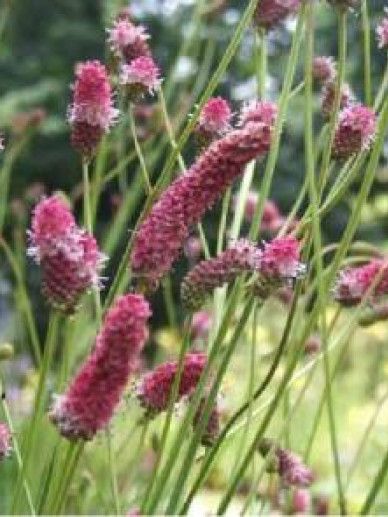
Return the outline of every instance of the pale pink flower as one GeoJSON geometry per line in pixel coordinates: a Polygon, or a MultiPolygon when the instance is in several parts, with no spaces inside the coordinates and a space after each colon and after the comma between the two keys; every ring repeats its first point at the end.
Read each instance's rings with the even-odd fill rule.
{"type": "Polygon", "coordinates": [[[376,34],[379,48],[384,48],[388,47],[388,8],[386,11],[386,16],[382,18],[379,24],[376,29],[376,34]]]}
{"type": "Polygon", "coordinates": [[[155,93],[159,88],[161,82],[159,69],[152,57],[142,56],[141,57],[134,59],[128,64],[123,64],[121,68],[120,79],[120,84],[126,87],[131,97],[138,97],[147,92],[151,94],[155,93]]]}
{"type": "Polygon", "coordinates": [[[260,101],[254,100],[244,104],[240,112],[239,119],[239,126],[243,127],[249,122],[263,123],[273,127],[275,123],[278,112],[278,109],[276,103],[269,101],[260,101]]]}

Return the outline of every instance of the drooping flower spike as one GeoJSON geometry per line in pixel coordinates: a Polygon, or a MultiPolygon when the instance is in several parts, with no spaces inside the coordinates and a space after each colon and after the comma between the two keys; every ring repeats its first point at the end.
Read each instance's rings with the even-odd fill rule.
{"type": "Polygon", "coordinates": [[[11,433],[6,423],[0,422],[0,461],[2,460],[9,455],[12,449],[11,444],[11,433]]]}
{"type": "MultiPolygon", "coordinates": [[[[147,417],[153,417],[167,409],[170,396],[175,376],[178,370],[178,362],[165,362],[143,376],[137,384],[136,389],[136,395],[141,405],[145,409],[147,417]]],[[[194,390],[205,367],[207,360],[206,354],[198,352],[187,353],[184,359],[184,363],[178,391],[178,401],[185,396],[189,396],[194,390]]]]}
{"type": "Polygon", "coordinates": [[[271,440],[263,438],[258,445],[258,449],[261,455],[265,457],[269,454],[273,455],[268,466],[271,472],[277,472],[284,486],[288,487],[292,486],[297,487],[308,487],[314,482],[314,475],[311,469],[305,465],[299,456],[288,450],[277,445],[271,440]]]}
{"type": "Polygon", "coordinates": [[[230,128],[232,113],[231,107],[227,101],[221,97],[215,97],[209,99],[202,109],[194,132],[199,147],[202,149],[208,146],[211,142],[225,134],[230,128]]]}
{"type": "Polygon", "coordinates": [[[89,61],[77,64],[75,72],[76,78],[73,88],[73,99],[68,111],[68,119],[71,126],[71,139],[73,147],[86,159],[90,159],[93,155],[104,133],[108,132],[110,128],[115,122],[118,116],[118,110],[114,108],[111,88],[106,68],[97,60],[89,61]]]}
{"type": "Polygon", "coordinates": [[[108,312],[100,332],[97,337],[94,349],[71,383],[65,394],[57,398],[50,412],[50,418],[63,436],[71,440],[81,439],[90,440],[109,423],[119,402],[131,374],[136,367],[140,353],[148,336],[147,321],[151,314],[148,302],[139,294],[128,294],[117,299],[114,305],[108,312]]]}
{"type": "Polygon", "coordinates": [[[82,295],[90,289],[101,287],[100,274],[105,258],[100,252],[96,241],[93,236],[77,226],[75,220],[66,203],[58,195],[54,195],[41,201],[34,208],[31,227],[29,234],[30,246],[27,253],[33,257],[36,263],[40,265],[42,273],[42,291],[47,300],[53,307],[68,313],[74,312],[82,295]]]}
{"type": "Polygon", "coordinates": [[[295,14],[300,7],[301,1],[299,0],[260,0],[254,15],[254,23],[259,27],[269,30],[273,29],[291,15],[295,14]]]}
{"type": "Polygon", "coordinates": [[[375,299],[388,294],[388,266],[384,261],[376,259],[364,265],[358,267],[348,268],[341,271],[338,276],[333,290],[334,298],[340,303],[345,306],[351,306],[358,305],[379,274],[382,274],[382,277],[375,288],[372,294],[372,298],[375,299]]]}
{"type": "Polygon", "coordinates": [[[225,136],[211,144],[188,171],[172,183],[162,195],[140,227],[136,235],[131,261],[132,271],[140,278],[147,289],[155,289],[163,275],[169,271],[173,263],[179,256],[184,243],[189,234],[190,227],[199,222],[206,211],[220,198],[227,188],[243,171],[246,164],[255,157],[262,156],[268,151],[271,139],[272,127],[266,124],[249,122],[244,128],[231,131],[225,136]]]}
{"type": "Polygon", "coordinates": [[[261,250],[250,242],[242,238],[234,244],[228,249],[215,258],[202,261],[193,268],[185,277],[181,285],[181,298],[184,305],[187,309],[193,311],[198,309],[202,306],[208,295],[212,293],[214,289],[232,281],[245,272],[253,272],[259,269],[261,250]]]}
{"type": "Polygon", "coordinates": [[[358,104],[345,109],[340,113],[333,144],[333,157],[337,159],[347,159],[353,155],[369,149],[374,139],[376,131],[376,115],[371,108],[358,104]]]}

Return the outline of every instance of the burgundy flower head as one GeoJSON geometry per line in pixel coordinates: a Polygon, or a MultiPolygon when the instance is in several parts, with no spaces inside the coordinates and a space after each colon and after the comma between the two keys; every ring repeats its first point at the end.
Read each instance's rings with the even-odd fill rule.
{"type": "Polygon", "coordinates": [[[334,288],[334,298],[340,303],[346,306],[352,306],[358,304],[366,293],[379,273],[384,269],[381,280],[377,285],[373,293],[374,298],[388,294],[388,272],[387,265],[381,260],[373,260],[363,266],[348,268],[340,272],[336,281],[334,288]]]}
{"type": "Polygon", "coordinates": [[[386,11],[386,15],[380,22],[376,29],[376,34],[379,48],[384,48],[388,47],[388,8],[386,11]]]}
{"type": "Polygon", "coordinates": [[[50,418],[62,435],[71,440],[80,439],[91,440],[97,432],[105,427],[109,422],[128,382],[130,375],[135,369],[140,353],[148,336],[146,324],[151,314],[148,302],[139,294],[128,294],[117,299],[113,307],[108,311],[101,330],[96,339],[95,347],[63,396],[58,397],[50,413],[50,418]]]}
{"type": "Polygon", "coordinates": [[[136,234],[131,263],[132,270],[143,282],[148,289],[156,288],[161,277],[170,270],[173,263],[179,256],[182,247],[189,234],[190,227],[198,223],[206,211],[220,198],[227,188],[243,171],[246,164],[255,157],[264,155],[268,151],[271,140],[271,127],[265,124],[251,122],[241,129],[230,131],[227,135],[211,144],[188,171],[171,184],[153,207],[136,234]]]}
{"type": "Polygon", "coordinates": [[[76,79],[73,89],[73,101],[69,108],[68,117],[72,130],[71,138],[73,146],[87,159],[93,155],[102,135],[108,131],[118,117],[118,110],[114,109],[111,89],[106,68],[97,60],[77,64],[75,73],[76,79]]]}
{"type": "Polygon", "coordinates": [[[296,13],[300,6],[300,0],[260,0],[259,4],[256,9],[254,16],[254,20],[257,26],[269,30],[275,27],[285,20],[287,17],[296,13]]]}
{"type": "Polygon", "coordinates": [[[8,427],[5,423],[1,422],[0,423],[0,461],[10,454],[11,450],[12,450],[11,443],[11,435],[10,431],[8,427]]]}
{"type": "Polygon", "coordinates": [[[250,242],[244,239],[241,239],[217,257],[202,261],[198,264],[187,274],[182,283],[181,288],[181,298],[183,303],[186,308],[192,311],[200,308],[204,302],[208,294],[212,293],[216,287],[221,287],[223,284],[231,282],[244,272],[255,272],[259,267],[261,256],[261,250],[250,242]]]}
{"type": "Polygon", "coordinates": [[[29,235],[31,244],[28,250],[28,254],[33,257],[42,270],[42,291],[49,303],[54,307],[65,312],[72,313],[75,309],[81,297],[89,288],[100,288],[100,274],[105,258],[100,252],[93,236],[78,227],[67,205],[59,196],[55,195],[40,201],[34,209],[31,228],[29,235]]]}
{"type": "Polygon", "coordinates": [[[376,116],[373,110],[363,105],[355,105],[343,110],[340,114],[333,145],[333,156],[337,159],[346,159],[358,153],[369,149],[373,141],[376,130],[376,116]]]}
{"type": "MultiPolygon", "coordinates": [[[[144,375],[137,385],[136,392],[137,397],[141,405],[146,411],[147,415],[151,417],[167,409],[170,395],[175,376],[178,370],[178,362],[167,362],[160,365],[153,370],[144,375]]],[[[186,354],[178,392],[178,400],[185,396],[190,395],[195,389],[207,361],[207,356],[203,353],[195,352],[186,354]]]]}
{"type": "Polygon", "coordinates": [[[316,56],[313,61],[313,77],[320,83],[332,82],[335,78],[336,74],[336,66],[335,61],[332,57],[328,56],[316,56]]]}
{"type": "Polygon", "coordinates": [[[221,97],[217,97],[209,99],[202,109],[199,118],[195,131],[195,135],[198,143],[201,148],[207,147],[214,139],[219,138],[229,130],[232,113],[229,103],[221,97]]]}

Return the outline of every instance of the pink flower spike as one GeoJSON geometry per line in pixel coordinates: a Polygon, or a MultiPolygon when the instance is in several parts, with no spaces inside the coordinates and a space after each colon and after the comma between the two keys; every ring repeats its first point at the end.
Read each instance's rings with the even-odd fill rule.
{"type": "Polygon", "coordinates": [[[244,128],[232,131],[220,139],[215,141],[200,156],[187,172],[174,181],[163,193],[137,232],[131,259],[132,270],[142,281],[147,289],[155,289],[163,275],[169,271],[174,261],[179,257],[181,249],[189,233],[189,229],[198,222],[206,212],[244,170],[246,164],[255,157],[264,155],[268,151],[271,140],[271,127],[265,124],[249,122],[244,128]]]}
{"type": "Polygon", "coordinates": [[[135,368],[148,335],[146,324],[151,314],[148,302],[139,294],[128,294],[117,299],[114,305],[108,312],[102,327],[96,339],[95,347],[90,355],[70,385],[65,394],[57,398],[50,412],[50,418],[57,427],[61,435],[71,440],[83,439],[90,440],[109,423],[119,402],[131,374],[135,368]]]}
{"type": "MultiPolygon", "coordinates": [[[[149,37],[144,27],[140,25],[136,26],[126,17],[121,17],[114,21],[112,28],[107,29],[108,37],[107,41],[111,50],[116,56],[121,57],[129,47],[136,48],[134,47],[139,46],[143,43],[146,42],[149,37]]],[[[141,54],[135,57],[140,57],[141,54]]]]}
{"type": "Polygon", "coordinates": [[[305,267],[300,261],[300,244],[298,240],[290,236],[276,238],[268,243],[264,243],[264,248],[261,256],[259,270],[262,276],[269,280],[287,280],[297,278],[305,272],[305,267]]]}
{"type": "Polygon", "coordinates": [[[130,61],[132,63],[122,65],[120,76],[120,84],[126,86],[131,96],[135,98],[142,95],[147,92],[152,94],[158,90],[161,82],[159,68],[151,57],[143,56],[130,61]]]}
{"type": "Polygon", "coordinates": [[[357,153],[368,150],[373,142],[376,130],[376,116],[373,110],[365,106],[359,104],[350,107],[343,110],[340,114],[333,145],[333,156],[337,159],[346,159],[357,153]]]}
{"type": "MultiPolygon", "coordinates": [[[[146,410],[147,416],[151,417],[167,409],[169,399],[175,376],[178,370],[178,362],[167,362],[160,365],[153,370],[144,375],[137,385],[136,392],[137,397],[142,407],[146,410]]],[[[178,394],[178,400],[185,396],[190,395],[194,390],[205,367],[207,360],[207,356],[203,353],[193,353],[186,354],[181,377],[178,394]]]]}
{"type": "Polygon", "coordinates": [[[73,103],[69,106],[68,119],[72,129],[72,144],[85,158],[90,158],[93,154],[103,134],[107,132],[117,119],[118,114],[118,110],[114,108],[111,89],[106,68],[99,61],[95,60],[77,64],[75,73],[76,79],[73,89],[73,103]]]}
{"type": "Polygon", "coordinates": [[[257,26],[270,30],[278,25],[286,19],[287,17],[296,13],[300,6],[300,0],[260,0],[259,4],[254,15],[254,20],[257,26]]]}
{"type": "Polygon", "coordinates": [[[316,56],[313,61],[313,76],[318,82],[323,83],[327,82],[327,81],[331,82],[335,79],[336,73],[336,65],[335,61],[332,57],[328,56],[316,56]]]}
{"type": "Polygon", "coordinates": [[[379,24],[376,29],[376,34],[379,48],[384,48],[388,47],[388,8],[386,11],[386,16],[382,18],[379,24]]]}
{"type": "Polygon", "coordinates": [[[239,126],[243,127],[249,122],[263,123],[271,127],[273,127],[275,123],[278,112],[277,104],[269,101],[258,101],[254,100],[244,104],[241,110],[239,120],[239,126]]]}
{"type": "Polygon", "coordinates": [[[1,422],[0,423],[0,461],[9,455],[12,449],[11,444],[11,435],[10,431],[8,427],[5,423],[1,422]]]}
{"type": "Polygon", "coordinates": [[[202,108],[199,118],[199,127],[208,133],[212,133],[220,135],[226,132],[230,127],[230,121],[232,113],[229,103],[221,97],[217,97],[213,98],[210,98],[202,108]]]}

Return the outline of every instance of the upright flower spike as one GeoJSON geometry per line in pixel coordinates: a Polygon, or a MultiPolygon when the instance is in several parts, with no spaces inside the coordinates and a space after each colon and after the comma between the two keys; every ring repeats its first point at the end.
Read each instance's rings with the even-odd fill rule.
{"type": "Polygon", "coordinates": [[[272,472],[277,472],[279,475],[284,486],[288,487],[292,486],[297,487],[308,487],[314,482],[314,475],[311,469],[305,465],[299,456],[284,448],[278,446],[271,440],[265,438],[260,441],[258,446],[258,450],[263,457],[266,457],[270,452],[273,456],[273,461],[270,462],[270,468],[272,472]]]}
{"type": "Polygon", "coordinates": [[[128,382],[130,376],[136,367],[140,353],[148,336],[147,321],[151,314],[148,302],[139,294],[128,294],[117,299],[113,307],[108,311],[101,330],[96,339],[95,347],[90,355],[70,385],[65,394],[57,398],[50,412],[50,418],[62,435],[70,440],[82,439],[91,440],[97,432],[104,428],[109,422],[128,382]]]}
{"type": "Polygon", "coordinates": [[[272,129],[268,124],[250,122],[244,128],[231,131],[227,135],[211,144],[188,171],[171,184],[156,203],[136,234],[131,263],[132,270],[142,281],[146,288],[155,289],[163,275],[169,271],[174,261],[179,257],[181,249],[189,233],[190,227],[199,222],[204,214],[222,195],[235,179],[241,175],[247,163],[255,157],[262,156],[269,150],[272,129]]]}
{"type": "Polygon", "coordinates": [[[217,257],[202,261],[193,268],[185,277],[181,285],[181,298],[184,305],[188,310],[193,311],[199,309],[203,304],[207,296],[212,293],[214,289],[232,281],[245,272],[253,272],[257,270],[259,266],[261,255],[260,249],[245,239],[241,239],[217,257]]]}
{"type": "Polygon", "coordinates": [[[142,97],[145,93],[154,94],[159,89],[161,81],[160,76],[160,71],[152,57],[142,56],[132,60],[129,64],[123,64],[121,68],[120,77],[120,83],[125,89],[129,97],[133,101],[135,101],[142,97]]]}
{"type": "Polygon", "coordinates": [[[71,138],[72,144],[75,149],[80,152],[84,159],[90,159],[93,155],[104,133],[108,132],[110,128],[114,123],[118,115],[118,110],[114,108],[111,88],[105,66],[97,60],[80,63],[76,66],[75,74],[76,78],[73,88],[73,101],[68,110],[68,119],[72,129],[71,138]]]}
{"type": "Polygon", "coordinates": [[[11,435],[10,431],[8,427],[5,423],[1,422],[0,423],[0,461],[2,460],[9,455],[12,449],[11,444],[11,435]]]}
{"type": "Polygon", "coordinates": [[[359,152],[368,150],[373,142],[376,130],[376,116],[373,110],[365,106],[359,104],[347,108],[340,113],[333,144],[333,157],[337,159],[346,159],[359,152]]]}
{"type": "Polygon", "coordinates": [[[300,7],[301,1],[299,0],[260,0],[259,4],[256,9],[254,16],[254,21],[257,26],[264,29],[269,30],[273,29],[291,15],[295,14],[300,7]]]}
{"type": "Polygon", "coordinates": [[[221,97],[215,97],[209,99],[202,109],[195,130],[195,135],[198,145],[201,149],[205,148],[213,141],[223,136],[230,129],[230,125],[232,114],[231,108],[228,102],[221,97]]]}
{"type": "Polygon", "coordinates": [[[117,18],[110,29],[107,29],[108,37],[107,41],[111,51],[116,57],[125,62],[130,63],[134,59],[145,56],[148,57],[152,55],[147,41],[149,37],[145,28],[141,25],[136,25],[130,20],[129,15],[125,13],[117,18]]]}
{"type": "Polygon", "coordinates": [[[387,265],[384,261],[375,259],[362,266],[344,269],[339,274],[336,281],[333,292],[335,300],[345,306],[353,306],[358,304],[371,286],[377,275],[383,271],[381,280],[379,281],[371,296],[375,299],[388,294],[388,269],[387,265]]]}
{"type": "Polygon", "coordinates": [[[34,258],[36,263],[40,265],[42,272],[42,291],[48,302],[54,307],[68,313],[73,313],[81,297],[88,289],[100,287],[100,273],[105,258],[100,252],[96,241],[93,236],[78,227],[73,216],[64,201],[59,196],[55,195],[38,202],[33,212],[31,229],[29,233],[30,243],[28,254],[34,258]]]}
{"type": "MultiPolygon", "coordinates": [[[[178,362],[167,362],[160,365],[153,370],[145,374],[140,380],[136,388],[136,395],[142,407],[145,409],[147,416],[152,417],[166,410],[168,406],[169,399],[175,376],[178,370],[178,362]]],[[[178,400],[185,396],[189,396],[194,390],[205,367],[207,360],[207,356],[203,353],[195,352],[186,354],[184,359],[184,363],[178,391],[178,400]]]]}
{"type": "MultiPolygon", "coordinates": [[[[321,106],[321,110],[324,117],[330,118],[332,112],[334,108],[335,94],[336,88],[336,84],[335,80],[330,80],[325,82],[322,90],[321,106]]],[[[346,82],[341,88],[340,99],[340,109],[344,109],[352,105],[354,101],[354,96],[350,87],[346,82]]]]}
{"type": "Polygon", "coordinates": [[[388,48],[388,10],[387,8],[386,13],[386,14],[382,19],[376,29],[376,34],[378,43],[378,47],[382,49],[387,48],[388,48]]]}
{"type": "Polygon", "coordinates": [[[334,59],[330,56],[316,56],[313,61],[313,69],[312,71],[314,79],[320,83],[323,84],[327,82],[331,82],[335,79],[336,73],[336,64],[334,59]]]}

